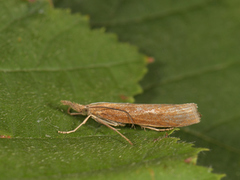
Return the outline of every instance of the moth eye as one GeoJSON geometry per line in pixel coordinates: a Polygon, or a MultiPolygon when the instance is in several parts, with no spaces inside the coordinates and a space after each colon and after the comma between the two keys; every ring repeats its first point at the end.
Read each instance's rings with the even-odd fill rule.
{"type": "Polygon", "coordinates": [[[87,114],[87,109],[85,107],[82,111],[83,114],[87,114]]]}

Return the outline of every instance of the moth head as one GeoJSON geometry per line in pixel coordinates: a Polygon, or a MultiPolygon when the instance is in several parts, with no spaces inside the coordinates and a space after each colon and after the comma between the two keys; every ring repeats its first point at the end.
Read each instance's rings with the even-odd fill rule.
{"type": "MultiPolygon", "coordinates": [[[[61,101],[63,105],[68,105],[69,107],[70,108],[77,112],[78,113],[82,115],[88,115],[88,107],[84,105],[79,104],[68,101],[62,100],[64,101],[61,101]]],[[[69,112],[70,114],[70,110],[69,108],[69,112]]]]}
{"type": "Polygon", "coordinates": [[[77,111],[83,115],[88,115],[88,107],[83,105],[81,105],[81,108],[80,106],[78,110],[80,111],[77,111]]]}

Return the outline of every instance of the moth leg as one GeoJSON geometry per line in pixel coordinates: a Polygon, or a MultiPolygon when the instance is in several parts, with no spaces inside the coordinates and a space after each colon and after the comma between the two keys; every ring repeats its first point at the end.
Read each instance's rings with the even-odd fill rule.
{"type": "MultiPolygon", "coordinates": [[[[110,120],[105,119],[100,116],[98,116],[94,115],[94,117],[95,117],[101,120],[102,121],[103,121],[108,124],[112,126],[125,126],[126,124],[118,122],[117,122],[110,120]]],[[[97,119],[96,121],[98,122],[97,119]]],[[[92,116],[93,118],[93,114],[92,116]]]]}
{"type": "Polygon", "coordinates": [[[69,107],[67,112],[69,113],[67,114],[74,115],[83,115],[80,113],[76,113],[78,112],[74,113],[73,113],[69,111],[73,108],[69,107]]]}
{"type": "MultiPolygon", "coordinates": [[[[101,119],[100,117],[97,117],[102,120],[100,121],[102,121],[111,126],[116,126],[114,127],[119,126],[125,126],[125,124],[112,121],[104,120],[106,119],[101,119]]],[[[120,130],[122,129],[120,129],[114,128],[119,131],[120,130]]],[[[97,120],[97,122],[98,122],[98,121],[97,120]]]]}
{"type": "Polygon", "coordinates": [[[76,131],[78,129],[84,124],[88,121],[87,120],[92,116],[90,115],[86,118],[85,119],[79,126],[77,126],[74,130],[68,131],[58,131],[58,133],[67,134],[72,133],[76,131]]]}
{"type": "Polygon", "coordinates": [[[134,144],[126,137],[122,134],[116,129],[113,127],[109,125],[107,121],[103,120],[102,119],[95,116],[92,116],[93,119],[102,124],[115,131],[116,132],[126,140],[132,145],[134,144]]]}
{"type": "Polygon", "coordinates": [[[157,131],[166,131],[174,129],[175,128],[164,128],[160,129],[152,127],[146,126],[140,126],[145,129],[143,130],[147,129],[145,128],[157,131]]]}

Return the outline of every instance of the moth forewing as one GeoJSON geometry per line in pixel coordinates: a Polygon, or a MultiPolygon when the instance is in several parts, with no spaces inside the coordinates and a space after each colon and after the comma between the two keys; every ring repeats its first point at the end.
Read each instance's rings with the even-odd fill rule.
{"type": "Polygon", "coordinates": [[[89,105],[89,112],[102,119],[109,120],[116,122],[128,124],[134,124],[146,126],[157,127],[180,127],[189,125],[197,123],[200,121],[200,115],[197,110],[197,105],[193,103],[181,104],[140,104],[118,103],[95,103],[89,105]]]}

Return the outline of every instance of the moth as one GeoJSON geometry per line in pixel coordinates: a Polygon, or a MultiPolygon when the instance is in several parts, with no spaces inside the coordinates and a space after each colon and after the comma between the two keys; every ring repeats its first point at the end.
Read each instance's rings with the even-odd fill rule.
{"type": "Polygon", "coordinates": [[[87,122],[90,117],[97,122],[102,124],[115,131],[132,145],[134,144],[125,136],[121,133],[114,127],[119,126],[124,126],[127,124],[138,125],[145,129],[149,129],[157,131],[164,131],[171,130],[178,127],[188,126],[194,124],[199,123],[201,116],[197,109],[197,104],[193,103],[179,104],[142,104],[120,103],[100,102],[83,105],[72,102],[66,100],[62,100],[61,103],[69,106],[68,111],[69,115],[82,115],[87,116],[83,122],[73,130],[69,131],[58,131],[58,133],[68,134],[74,132],[87,122]],[[71,112],[71,108],[72,109],[77,112],[71,112]]]}

